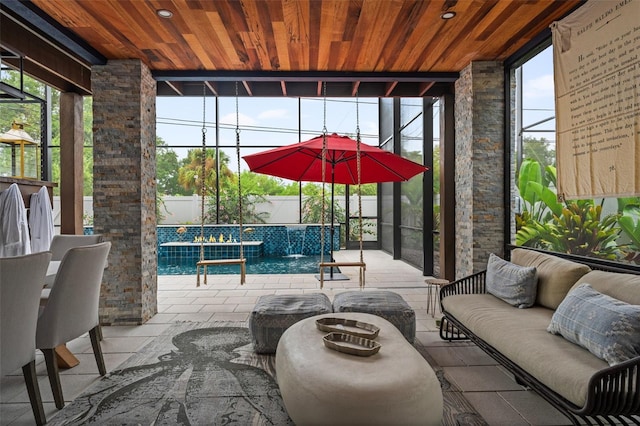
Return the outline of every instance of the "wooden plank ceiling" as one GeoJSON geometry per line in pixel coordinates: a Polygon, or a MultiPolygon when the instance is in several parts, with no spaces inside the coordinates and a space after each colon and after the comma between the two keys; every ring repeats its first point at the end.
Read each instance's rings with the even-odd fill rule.
{"type": "MultiPolygon", "coordinates": [[[[402,84],[410,82],[412,95],[427,95],[441,83],[449,84],[453,76],[474,60],[504,60],[578,5],[580,0],[559,1],[547,0],[207,0],[32,0],[33,4],[108,59],[140,58],[151,70],[159,82],[159,93],[183,95],[188,93],[190,84],[202,88],[202,80],[209,80],[209,90],[223,92],[230,89],[226,84],[241,77],[243,95],[294,95],[298,83],[320,81],[317,76],[325,74],[328,80],[342,83],[351,95],[358,86],[378,84],[370,95],[407,95],[393,92],[402,84]],[[161,9],[172,11],[172,18],[160,18],[157,13],[161,9]],[[447,20],[440,18],[444,12],[455,12],[455,17],[447,20]]],[[[316,95],[320,84],[311,85],[316,95]]]]}

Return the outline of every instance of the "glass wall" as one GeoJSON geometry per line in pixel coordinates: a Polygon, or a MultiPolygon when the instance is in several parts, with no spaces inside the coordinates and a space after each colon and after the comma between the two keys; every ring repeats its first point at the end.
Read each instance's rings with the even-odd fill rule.
{"type": "MultiPolygon", "coordinates": [[[[23,82],[24,98],[20,99],[9,96],[0,96],[0,134],[5,135],[0,142],[0,176],[41,180],[46,180],[50,172],[46,166],[49,161],[41,161],[46,152],[43,148],[47,144],[49,132],[47,125],[47,105],[51,103],[51,91],[43,84],[25,75],[23,82]]],[[[0,70],[0,81],[5,84],[14,88],[19,92],[20,82],[20,73],[3,66],[0,70]]],[[[57,101],[59,95],[56,91],[55,96],[57,101]]]]}
{"type": "MultiPolygon", "coordinates": [[[[202,119],[204,111],[207,166],[205,179],[207,212],[205,220],[210,223],[227,223],[236,220],[229,212],[237,211],[238,199],[237,178],[240,171],[244,222],[320,223],[323,206],[325,211],[325,222],[329,222],[331,210],[331,184],[325,184],[325,200],[322,199],[322,184],[314,182],[298,182],[250,172],[242,156],[297,143],[321,135],[324,128],[329,134],[334,133],[355,138],[359,126],[362,143],[378,146],[378,99],[330,98],[242,98],[209,98],[204,101],[200,98],[157,98],[157,131],[159,150],[164,155],[158,157],[159,196],[164,200],[177,196],[199,197],[202,151],[202,119]],[[236,151],[236,122],[240,128],[240,164],[236,151]],[[160,166],[166,158],[171,159],[173,167],[160,166]],[[177,173],[177,185],[168,185],[165,181],[175,181],[177,173]],[[165,176],[160,170],[173,171],[165,176]]],[[[347,201],[347,187],[335,184],[334,222],[341,224],[342,233],[347,227],[347,207],[355,218],[359,216],[357,196],[347,201]]],[[[375,184],[370,189],[366,184],[363,188],[363,196],[368,197],[363,214],[374,218],[374,225],[366,225],[366,238],[377,242],[375,184]]],[[[358,231],[354,221],[349,221],[354,232],[358,231]]],[[[353,194],[358,194],[354,187],[348,190],[353,194]]],[[[343,246],[347,236],[343,234],[343,246]]]]}
{"type": "MultiPolygon", "coordinates": [[[[392,254],[395,258],[399,258],[399,252],[395,249],[394,230],[396,215],[394,211],[394,183],[384,183],[379,186],[379,222],[378,226],[379,232],[379,237],[382,250],[392,254]]],[[[396,108],[394,106],[396,102],[393,98],[380,99],[380,145],[382,149],[392,152],[394,152],[394,121],[396,108]]]]}
{"type": "Polygon", "coordinates": [[[433,208],[435,200],[440,198],[432,194],[432,190],[439,190],[439,176],[434,175],[433,163],[439,164],[438,133],[438,113],[437,100],[428,98],[381,99],[380,130],[383,149],[396,153],[417,163],[426,165],[430,168],[426,173],[417,175],[405,182],[380,184],[380,232],[381,248],[391,254],[397,259],[401,259],[423,270],[426,275],[432,275],[434,271],[434,228],[435,216],[439,214],[439,208],[433,208]]]}
{"type": "Polygon", "coordinates": [[[433,237],[433,276],[440,277],[440,124],[440,101],[436,98],[433,103],[432,112],[432,158],[430,174],[432,178],[432,227],[431,234],[433,237]]]}
{"type": "MultiPolygon", "coordinates": [[[[408,181],[400,183],[401,191],[400,211],[401,215],[400,232],[401,257],[409,263],[418,267],[424,269],[423,235],[424,231],[423,208],[424,200],[423,175],[419,174],[408,181]]],[[[401,150],[400,155],[420,164],[424,164],[423,102],[423,98],[408,98],[400,100],[400,146],[401,150]]]]}
{"type": "Polygon", "coordinates": [[[615,198],[556,201],[555,118],[552,47],[548,47],[535,56],[517,65],[511,70],[513,103],[511,181],[513,227],[511,231],[511,242],[516,245],[533,247],[556,252],[591,257],[636,265],[640,265],[640,198],[615,198]]]}

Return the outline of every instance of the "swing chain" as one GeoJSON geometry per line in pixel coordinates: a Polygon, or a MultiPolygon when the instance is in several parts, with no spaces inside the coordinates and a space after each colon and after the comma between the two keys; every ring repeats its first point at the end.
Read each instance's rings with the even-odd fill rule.
{"type": "MultiPolygon", "coordinates": [[[[323,125],[322,132],[323,140],[321,156],[321,181],[322,188],[321,195],[322,199],[321,208],[321,231],[320,235],[321,245],[320,264],[324,263],[325,241],[325,199],[326,195],[325,192],[326,170],[327,144],[326,109],[326,80],[323,84],[323,125]]],[[[321,288],[323,287],[323,283],[321,279],[321,288]]],[[[329,244],[333,244],[332,240],[329,244]]],[[[333,259],[329,260],[333,262],[333,259]]]]}
{"type": "Polygon", "coordinates": [[[359,223],[359,238],[360,262],[364,264],[363,253],[363,232],[362,209],[362,202],[361,179],[361,137],[359,121],[359,102],[358,91],[356,91],[356,118],[357,162],[358,205],[359,217],[358,215],[359,223]]]}
{"type": "Polygon", "coordinates": [[[205,209],[205,190],[206,192],[205,184],[206,162],[206,131],[207,133],[206,124],[206,85],[203,81],[203,105],[202,112],[203,110],[202,123],[202,156],[201,167],[200,182],[201,204],[201,210],[200,249],[200,261],[204,260],[204,231],[205,209]]]}
{"type": "Polygon", "coordinates": [[[240,156],[240,136],[239,113],[239,106],[238,83],[236,80],[235,85],[235,93],[236,97],[235,101],[236,111],[236,155],[237,159],[238,181],[238,189],[239,227],[239,256],[241,260],[244,259],[243,250],[243,207],[242,203],[241,180],[241,173],[240,169],[241,165],[240,156]]]}

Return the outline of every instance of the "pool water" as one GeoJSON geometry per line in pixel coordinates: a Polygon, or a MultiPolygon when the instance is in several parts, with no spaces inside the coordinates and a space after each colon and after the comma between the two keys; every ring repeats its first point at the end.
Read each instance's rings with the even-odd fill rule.
{"type": "MultiPolygon", "coordinates": [[[[246,274],[310,274],[319,273],[320,256],[285,256],[283,257],[263,257],[257,260],[251,260],[247,259],[246,266],[246,274]]],[[[194,275],[197,273],[196,268],[197,259],[194,259],[193,264],[181,265],[168,265],[158,264],[158,275],[194,275]]],[[[207,267],[207,274],[239,274],[239,265],[219,265],[207,267]]],[[[328,262],[328,255],[324,260],[328,262]]]]}

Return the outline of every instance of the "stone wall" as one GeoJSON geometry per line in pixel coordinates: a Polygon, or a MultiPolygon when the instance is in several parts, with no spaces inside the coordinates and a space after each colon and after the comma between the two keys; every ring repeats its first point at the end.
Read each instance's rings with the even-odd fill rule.
{"type": "Polygon", "coordinates": [[[473,62],[464,69],[455,85],[456,172],[455,176],[456,198],[456,279],[486,268],[487,258],[491,252],[502,255],[504,240],[504,177],[503,173],[505,141],[504,128],[505,105],[503,65],[499,62],[473,62]]]}
{"type": "Polygon", "coordinates": [[[92,72],[94,135],[94,232],[103,234],[112,244],[109,260],[109,266],[105,271],[100,303],[100,320],[103,325],[143,324],[157,312],[157,279],[155,151],[155,105],[156,83],[147,67],[138,60],[113,60],[102,66],[94,66],[92,72]]]}

